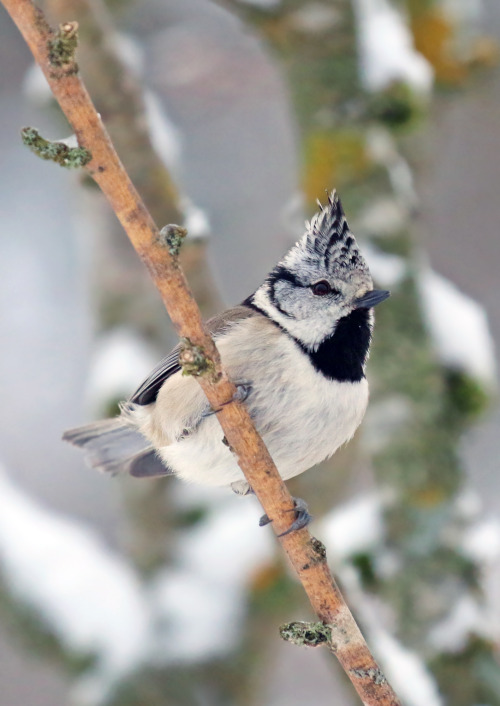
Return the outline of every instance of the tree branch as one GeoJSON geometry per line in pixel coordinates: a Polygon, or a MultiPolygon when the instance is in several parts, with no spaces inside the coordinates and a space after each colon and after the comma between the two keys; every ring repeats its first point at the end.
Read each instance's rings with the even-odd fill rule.
{"type": "MultiPolygon", "coordinates": [[[[74,28],[73,22],[61,25],[57,36],[49,27],[41,11],[29,0],[1,0],[18,27],[43,71],[56,98],[74,130],[80,147],[89,151],[93,157],[86,168],[106,196],[140,257],[148,269],[179,335],[202,349],[203,355],[210,362],[205,373],[197,377],[213,409],[218,410],[218,418],[228,443],[234,452],[247,480],[273,523],[277,535],[288,529],[294,504],[263,442],[255,430],[244,406],[233,399],[235,388],[222,368],[218,351],[203,325],[200,312],[189,289],[176,257],[169,249],[125,171],[111,143],[105,128],[78,74],[78,68],[72,51],[67,51],[66,28],[74,28]],[[54,61],[54,46],[62,48],[54,61]]],[[[330,645],[335,645],[335,654],[366,706],[396,706],[400,703],[375,662],[328,568],[324,545],[303,529],[283,536],[280,540],[319,618],[331,631],[330,645]]]]}

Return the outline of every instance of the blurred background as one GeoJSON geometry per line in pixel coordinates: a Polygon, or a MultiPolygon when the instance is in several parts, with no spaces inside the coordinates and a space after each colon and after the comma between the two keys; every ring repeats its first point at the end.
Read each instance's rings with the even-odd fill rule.
{"type": "MultiPolygon", "coordinates": [[[[496,371],[500,334],[499,280],[500,166],[500,6],[496,0],[120,0],[45,0],[41,3],[52,24],[77,18],[81,26],[78,65],[130,174],[158,223],[185,222],[191,234],[181,256],[189,279],[206,316],[245,298],[303,230],[303,223],[328,189],[337,188],[378,285],[392,290],[394,296],[379,310],[368,374],[372,392],[369,413],[355,439],[329,462],[289,484],[293,493],[305,498],[315,519],[311,532],[327,544],[331,565],[372,647],[406,706],[497,706],[500,702],[500,581],[499,420],[496,371]]],[[[327,651],[300,649],[279,641],[281,622],[312,617],[305,596],[287,569],[270,529],[259,529],[256,500],[184,485],[172,479],[146,482],[100,476],[85,468],[81,455],[60,441],[63,429],[113,413],[175,341],[160,300],[112,214],[89,178],[38,159],[20,144],[19,128],[31,124],[52,140],[71,134],[8,15],[0,8],[1,211],[0,358],[0,704],[109,706],[301,704],[309,702],[359,703],[327,651]]]]}

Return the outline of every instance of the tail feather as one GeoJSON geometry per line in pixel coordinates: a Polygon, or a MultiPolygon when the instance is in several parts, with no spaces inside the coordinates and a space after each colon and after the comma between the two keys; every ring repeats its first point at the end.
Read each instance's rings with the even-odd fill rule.
{"type": "Polygon", "coordinates": [[[62,439],[84,450],[86,460],[90,466],[99,470],[114,474],[125,471],[137,477],[148,477],[171,474],[171,470],[164,466],[145,437],[121,418],[117,417],[92,423],[65,431],[62,439]]]}
{"type": "Polygon", "coordinates": [[[131,476],[138,478],[155,477],[169,475],[173,475],[173,471],[163,463],[156,453],[155,449],[149,449],[133,456],[128,460],[126,469],[131,476]]]}

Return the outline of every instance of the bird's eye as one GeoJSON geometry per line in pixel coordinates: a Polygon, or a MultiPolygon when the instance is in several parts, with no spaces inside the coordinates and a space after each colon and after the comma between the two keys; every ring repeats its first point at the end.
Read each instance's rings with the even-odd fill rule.
{"type": "Polygon", "coordinates": [[[331,287],[328,281],[322,280],[312,285],[312,291],[314,295],[320,296],[324,296],[328,294],[332,291],[331,287]]]}

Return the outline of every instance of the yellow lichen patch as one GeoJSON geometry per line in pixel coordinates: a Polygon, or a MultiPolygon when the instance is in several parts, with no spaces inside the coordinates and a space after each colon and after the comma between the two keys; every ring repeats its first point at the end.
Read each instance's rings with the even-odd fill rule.
{"type": "Polygon", "coordinates": [[[475,41],[471,49],[470,63],[475,66],[482,67],[491,68],[499,64],[500,58],[500,48],[498,42],[493,37],[485,36],[480,36],[475,41]]]}
{"type": "Polygon", "coordinates": [[[371,166],[371,161],[367,151],[364,136],[359,132],[352,130],[345,130],[340,132],[322,131],[313,132],[306,141],[305,147],[304,190],[308,200],[313,201],[324,191],[326,184],[334,184],[339,187],[355,178],[360,179],[366,176],[371,166]]]}
{"type": "Polygon", "coordinates": [[[442,487],[436,486],[430,486],[430,485],[419,490],[412,494],[415,505],[422,507],[433,507],[441,503],[445,500],[445,494],[442,487]]]}
{"type": "Polygon", "coordinates": [[[253,591],[260,592],[267,591],[272,587],[282,578],[283,572],[282,568],[275,564],[268,564],[259,568],[252,578],[251,583],[251,588],[253,591]]]}
{"type": "Polygon", "coordinates": [[[458,59],[454,52],[454,42],[455,26],[443,13],[436,9],[431,9],[413,18],[411,24],[416,49],[431,63],[435,71],[436,79],[441,82],[456,85],[461,83],[467,78],[468,68],[466,63],[458,59]]]}

